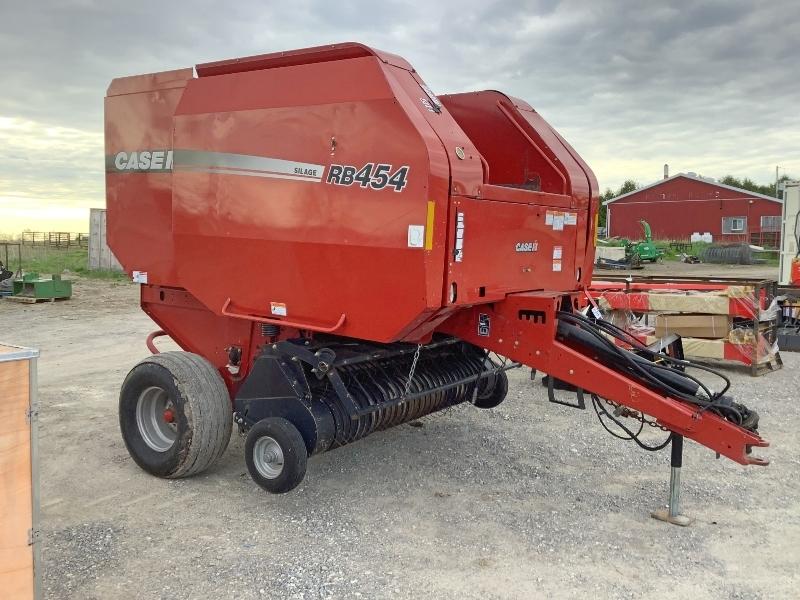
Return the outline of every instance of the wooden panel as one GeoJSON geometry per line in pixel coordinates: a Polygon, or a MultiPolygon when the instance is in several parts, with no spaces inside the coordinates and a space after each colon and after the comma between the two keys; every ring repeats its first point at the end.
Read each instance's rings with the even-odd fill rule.
{"type": "MultiPolygon", "coordinates": [[[[30,363],[26,360],[0,362],[0,589],[4,598],[34,598],[34,575],[33,546],[28,545],[28,533],[32,526],[32,483],[30,426],[26,414],[30,404],[29,375],[30,363]]],[[[0,353],[18,350],[0,346],[0,353]]]]}
{"type": "Polygon", "coordinates": [[[112,270],[121,271],[123,270],[119,262],[110,249],[107,243],[107,221],[105,209],[91,209],[90,216],[89,262],[89,270],[112,270]]]}

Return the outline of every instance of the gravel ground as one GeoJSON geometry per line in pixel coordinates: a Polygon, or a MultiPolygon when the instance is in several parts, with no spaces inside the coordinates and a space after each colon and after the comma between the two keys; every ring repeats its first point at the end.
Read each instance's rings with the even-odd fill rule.
{"type": "Polygon", "coordinates": [[[645,453],[604,433],[592,414],[548,404],[542,387],[521,369],[512,372],[508,401],[490,412],[464,405],[424,419],[421,427],[402,426],[310,460],[307,479],[294,492],[281,496],[266,495],[249,480],[243,460],[243,440],[235,433],[224,457],[206,473],[188,480],[168,481],[147,476],[129,459],[118,430],[116,407],[119,385],[129,369],[147,353],[142,340],[155,327],[137,307],[137,290],[133,285],[79,280],[72,301],[31,306],[0,302],[3,341],[40,348],[41,472],[44,588],[47,598],[455,598],[717,598],[796,598],[800,582],[797,566],[800,555],[800,443],[796,434],[800,418],[800,355],[784,354],[785,369],[754,380],[738,369],[727,369],[736,395],[761,413],[771,466],[744,468],[688,442],[684,465],[684,509],[696,522],[686,529],[651,520],[649,512],[667,500],[669,452],[645,453]]]}
{"type": "Polygon", "coordinates": [[[694,264],[682,263],[678,261],[667,260],[654,263],[645,263],[642,269],[628,270],[621,270],[595,269],[593,278],[600,281],[605,273],[610,275],[629,274],[636,276],[683,276],[728,278],[728,277],[757,279],[762,278],[778,279],[778,266],[760,265],[733,265],[704,263],[694,264]]]}

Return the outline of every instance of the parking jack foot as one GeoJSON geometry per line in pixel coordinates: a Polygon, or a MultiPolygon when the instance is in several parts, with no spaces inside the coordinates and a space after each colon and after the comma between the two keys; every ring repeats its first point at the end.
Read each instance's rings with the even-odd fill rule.
{"type": "Polygon", "coordinates": [[[683,447],[683,436],[675,434],[673,434],[671,445],[671,459],[670,490],[669,505],[665,508],[659,509],[651,513],[651,516],[656,519],[680,526],[686,526],[690,525],[693,519],[681,514],[680,505],[680,494],[681,474],[683,447]]]}

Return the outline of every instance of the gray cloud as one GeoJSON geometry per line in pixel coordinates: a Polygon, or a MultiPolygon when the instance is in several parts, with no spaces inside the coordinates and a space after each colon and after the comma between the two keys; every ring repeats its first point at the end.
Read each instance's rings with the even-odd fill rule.
{"type": "Polygon", "coordinates": [[[762,2],[738,0],[682,2],[517,0],[406,3],[400,2],[300,0],[283,5],[244,0],[235,3],[193,2],[44,1],[3,3],[0,14],[0,116],[32,123],[24,132],[0,128],[0,194],[21,194],[54,202],[70,203],[70,194],[82,195],[78,200],[102,204],[102,104],[106,86],[113,77],[193,65],[200,62],[348,40],[360,41],[407,57],[437,93],[494,88],[525,99],[569,139],[595,169],[602,186],[616,186],[628,175],[644,182],[658,178],[662,162],[670,162],[675,170],[694,170],[713,177],[731,173],[765,181],[772,177],[777,163],[800,177],[800,125],[797,35],[800,19],[794,0],[762,2]],[[49,153],[42,131],[60,127],[59,149],[75,142],[82,161],[98,160],[80,179],[67,162],[49,153]]]}

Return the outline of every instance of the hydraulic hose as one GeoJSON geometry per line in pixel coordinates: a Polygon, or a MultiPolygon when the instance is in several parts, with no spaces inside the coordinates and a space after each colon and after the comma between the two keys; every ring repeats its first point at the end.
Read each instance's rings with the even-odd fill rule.
{"type": "Polygon", "coordinates": [[[557,335],[564,343],[594,357],[599,362],[617,371],[625,373],[658,393],[699,406],[700,412],[708,410],[727,420],[755,432],[758,425],[758,414],[723,394],[729,389],[730,381],[723,375],[709,368],[652,351],[628,333],[605,321],[593,321],[579,314],[559,311],[557,335]],[[686,367],[696,368],[714,374],[726,383],[721,392],[712,392],[705,384],[685,371],[686,367]],[[615,337],[635,348],[636,352],[620,347],[608,337],[615,337]]]}

